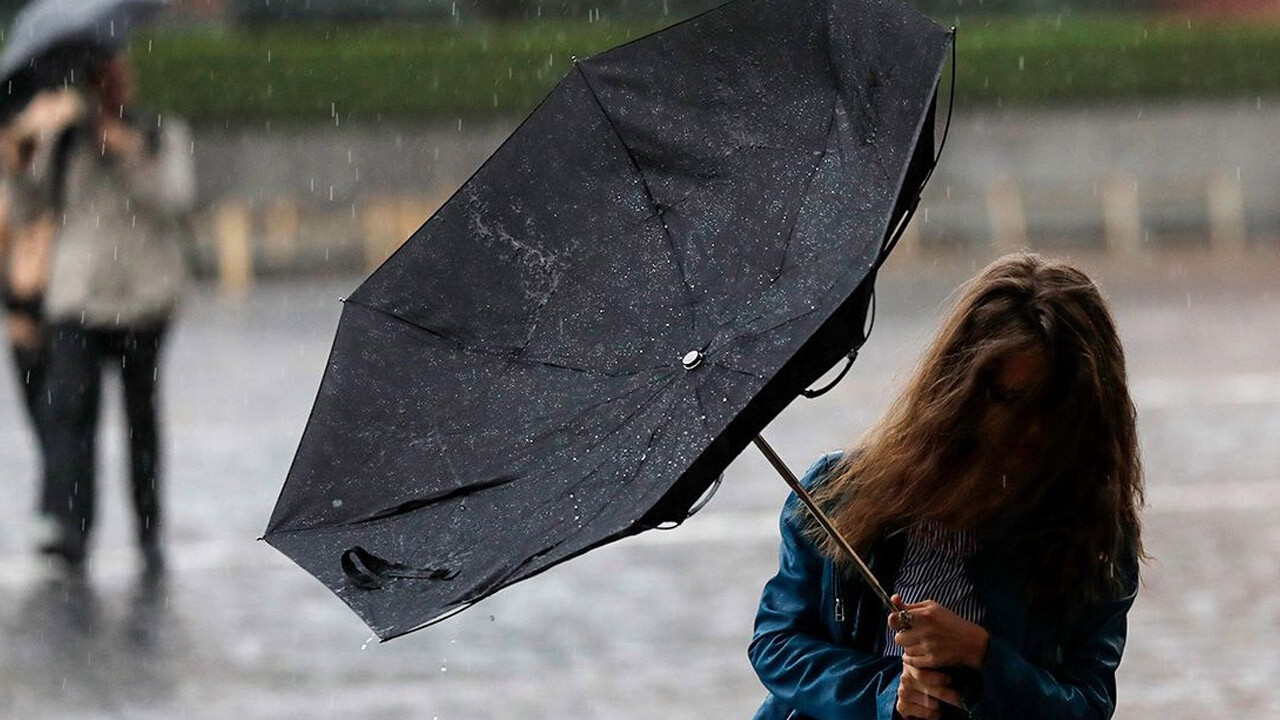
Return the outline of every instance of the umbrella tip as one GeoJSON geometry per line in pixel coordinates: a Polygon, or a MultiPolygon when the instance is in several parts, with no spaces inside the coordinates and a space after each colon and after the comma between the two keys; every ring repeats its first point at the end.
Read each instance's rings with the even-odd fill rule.
{"type": "Polygon", "coordinates": [[[343,304],[344,304],[348,301],[346,297],[339,296],[337,301],[343,304]]]}

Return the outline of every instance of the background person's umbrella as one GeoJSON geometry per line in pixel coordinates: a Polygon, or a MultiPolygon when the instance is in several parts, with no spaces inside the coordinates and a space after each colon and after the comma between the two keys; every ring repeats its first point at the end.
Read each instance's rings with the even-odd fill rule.
{"type": "Polygon", "coordinates": [[[684,23],[578,63],[478,172],[347,300],[320,392],[265,537],[347,602],[382,639],[401,635],[594,547],[669,521],[679,521],[729,463],[779,411],[860,341],[873,272],[900,221],[909,213],[933,164],[933,102],[952,36],[911,8],[882,0],[737,0],[684,23]]]}
{"type": "Polygon", "coordinates": [[[6,33],[3,52],[0,56],[0,121],[6,120],[19,112],[34,95],[42,90],[83,81],[86,70],[94,63],[121,50],[133,31],[166,4],[169,0],[35,0],[21,10],[6,33]]]}

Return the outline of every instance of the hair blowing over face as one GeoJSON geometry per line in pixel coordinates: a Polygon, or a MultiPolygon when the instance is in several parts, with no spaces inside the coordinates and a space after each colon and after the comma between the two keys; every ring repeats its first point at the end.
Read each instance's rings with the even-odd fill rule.
{"type": "MultiPolygon", "coordinates": [[[[1096,286],[1076,268],[1024,252],[999,258],[961,288],[961,296],[910,380],[883,417],[844,458],[815,492],[816,501],[830,510],[836,528],[861,553],[879,537],[919,522],[932,521],[954,529],[973,528],[985,536],[998,532],[1029,550],[1038,561],[1031,588],[1036,596],[1090,602],[1112,594],[1121,584],[1120,562],[1134,553],[1143,557],[1138,511],[1143,503],[1143,481],[1136,434],[1136,413],[1128,391],[1123,352],[1113,320],[1096,286]],[[1026,352],[1041,353],[1048,371],[1041,388],[1019,411],[1034,417],[1042,438],[1030,462],[1017,471],[1001,463],[1014,438],[994,435],[982,423],[984,403],[989,401],[993,375],[1007,356],[1026,352]]],[[[811,522],[808,533],[827,556],[846,562],[837,546],[811,522]]]]}

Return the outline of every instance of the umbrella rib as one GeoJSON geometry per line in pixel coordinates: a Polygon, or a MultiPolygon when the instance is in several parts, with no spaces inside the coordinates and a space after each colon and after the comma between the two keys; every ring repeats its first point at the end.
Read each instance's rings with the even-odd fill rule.
{"type": "Polygon", "coordinates": [[[710,431],[711,427],[708,418],[709,413],[707,405],[702,393],[702,387],[700,383],[694,384],[694,393],[696,402],[700,411],[699,418],[704,430],[710,431]]]}
{"type": "MultiPolygon", "coordinates": [[[[585,416],[606,405],[623,400],[648,388],[664,379],[660,376],[646,382],[627,389],[617,395],[612,396],[595,403],[583,407],[562,425],[575,424],[585,416]]],[[[655,392],[660,392],[667,386],[665,385],[655,392]]],[[[550,415],[545,415],[541,418],[549,419],[550,415]]],[[[544,433],[542,437],[548,437],[550,433],[544,433]]],[[[669,385],[674,378],[668,378],[669,385]]],[[[647,402],[652,396],[641,402],[647,402]]]]}
{"type": "MultiPolygon", "coordinates": [[[[818,311],[819,307],[814,307],[799,314],[784,320],[779,321],[773,325],[759,330],[744,330],[738,332],[727,340],[726,344],[741,337],[756,337],[770,333],[787,325],[798,321],[818,311]]],[[[743,324],[748,324],[753,323],[765,317],[766,316],[762,313],[743,324]]],[[[723,346],[717,345],[712,349],[718,349],[723,346]]]]}
{"type": "MultiPolygon", "coordinates": [[[[603,437],[600,442],[609,439],[619,432],[640,413],[648,408],[656,398],[663,394],[664,391],[674,383],[678,376],[672,376],[660,387],[655,390],[617,423],[613,429],[608,431],[603,437]]],[[[554,433],[544,433],[538,442],[540,442],[554,433]]]]}
{"type": "Polygon", "coordinates": [[[632,372],[614,373],[596,369],[573,366],[545,359],[531,358],[518,354],[487,351],[469,346],[459,340],[434,329],[425,326],[387,310],[364,304],[349,298],[343,302],[392,319],[425,332],[444,341],[457,345],[464,353],[494,358],[525,365],[546,367],[612,378],[634,377],[657,368],[648,368],[632,372]]]}
{"type": "Polygon", "coordinates": [[[734,373],[760,380],[765,380],[768,378],[763,375],[738,368],[727,364],[722,361],[716,361],[711,364],[734,373]]]}
{"type": "Polygon", "coordinates": [[[695,293],[689,281],[674,240],[666,221],[662,218],[663,210],[654,197],[644,174],[630,147],[626,144],[604,105],[582,68],[582,64],[578,62],[575,66],[585,86],[598,107],[602,116],[639,177],[646,197],[658,219],[669,248],[671,260],[685,289],[689,307],[692,312],[695,302],[695,293]]]}
{"type": "MultiPolygon", "coordinates": [[[[584,530],[603,514],[605,510],[613,502],[611,501],[598,508],[587,522],[581,524],[578,531],[561,539],[528,557],[498,578],[493,586],[495,590],[510,584],[507,580],[517,576],[533,563],[581,535],[584,530]]],[[[657,437],[664,429],[665,425],[659,425],[650,433],[645,450],[636,466],[622,485],[629,485],[638,477],[648,459],[657,437]]],[[[638,407],[612,431],[611,435],[621,430],[629,420],[642,410],[669,385],[675,381],[674,377],[652,396],[638,407]]],[[[587,478],[596,474],[606,465],[611,458],[605,458],[565,491],[565,493],[582,484],[587,478]]]]}
{"type": "Polygon", "coordinates": [[[782,249],[782,255],[771,277],[771,283],[779,279],[790,253],[790,249],[805,202],[809,195],[813,182],[828,154],[828,150],[835,124],[836,110],[838,106],[838,97],[833,97],[833,104],[824,138],[823,148],[813,165],[806,180],[804,188],[800,194],[795,217],[790,224],[782,249]]]}
{"type": "MultiPolygon", "coordinates": [[[[659,426],[651,432],[639,460],[627,479],[621,482],[619,486],[627,486],[637,477],[648,459],[649,453],[653,448],[654,440],[663,427],[659,426]]],[[[603,467],[615,459],[613,456],[606,456],[593,466],[588,472],[566,487],[563,492],[569,493],[574,491],[600,472],[603,467]]],[[[612,435],[619,431],[625,424],[625,422],[609,434],[612,435]]],[[[599,509],[591,518],[599,517],[599,509]]]]}
{"type": "Polygon", "coordinates": [[[816,312],[818,308],[813,306],[812,308],[785,320],[780,321],[769,327],[760,330],[744,332],[747,335],[758,336],[773,332],[785,326],[798,321],[816,312]]]}

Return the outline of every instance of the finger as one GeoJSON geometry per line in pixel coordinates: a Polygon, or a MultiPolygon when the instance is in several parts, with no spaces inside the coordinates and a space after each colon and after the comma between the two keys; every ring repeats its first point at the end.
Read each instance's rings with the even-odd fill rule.
{"type": "Polygon", "coordinates": [[[918,718],[921,720],[938,720],[941,716],[940,708],[928,708],[920,705],[900,698],[897,704],[898,712],[905,718],[918,718]]]}
{"type": "Polygon", "coordinates": [[[904,663],[904,674],[908,674],[914,678],[920,685],[930,687],[945,687],[950,685],[951,679],[949,675],[942,671],[935,670],[909,665],[904,663]]]}
{"type": "Polygon", "coordinates": [[[916,670],[904,665],[898,692],[899,697],[916,704],[928,708],[935,708],[939,706],[940,700],[935,696],[930,687],[921,683],[916,670]]]}
{"type": "Polygon", "coordinates": [[[901,647],[906,647],[913,646],[921,642],[923,638],[920,632],[914,629],[909,629],[897,631],[894,635],[894,642],[901,647]]]}
{"type": "Polygon", "coordinates": [[[950,687],[926,686],[924,692],[937,702],[945,703],[956,707],[960,707],[963,701],[959,692],[950,687]]]}
{"type": "Polygon", "coordinates": [[[947,666],[946,664],[939,661],[938,657],[932,654],[924,654],[910,655],[904,653],[903,660],[904,664],[920,669],[934,669],[947,666]]]}

